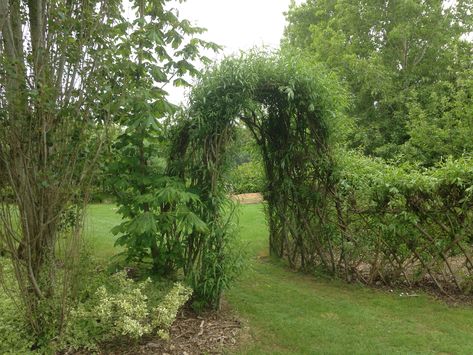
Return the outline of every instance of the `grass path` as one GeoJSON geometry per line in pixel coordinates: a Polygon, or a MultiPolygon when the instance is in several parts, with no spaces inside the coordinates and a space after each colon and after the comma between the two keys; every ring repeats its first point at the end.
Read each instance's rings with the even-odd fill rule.
{"type": "MultiPolygon", "coordinates": [[[[281,263],[267,259],[267,230],[261,205],[242,205],[240,218],[241,238],[249,244],[251,259],[250,266],[235,287],[228,292],[226,296],[230,304],[248,323],[249,335],[238,352],[242,354],[461,354],[473,354],[473,308],[463,307],[450,307],[423,295],[416,297],[401,297],[395,292],[391,294],[363,287],[292,272],[281,263]]],[[[98,255],[106,257],[114,253],[112,248],[113,240],[110,236],[110,228],[119,222],[110,205],[91,206],[88,225],[92,226],[88,233],[98,255]]]]}

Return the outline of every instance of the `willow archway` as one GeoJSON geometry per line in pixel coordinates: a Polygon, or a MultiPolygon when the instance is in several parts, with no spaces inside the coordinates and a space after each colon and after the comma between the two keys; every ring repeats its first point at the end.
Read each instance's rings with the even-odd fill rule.
{"type": "MultiPolygon", "coordinates": [[[[318,263],[331,264],[322,245],[331,241],[323,240],[326,233],[316,233],[324,228],[323,221],[327,208],[325,196],[329,193],[332,166],[330,152],[332,128],[344,104],[340,90],[331,76],[319,67],[307,64],[300,57],[263,53],[252,53],[236,58],[229,58],[207,72],[191,92],[189,115],[176,133],[170,155],[170,172],[185,178],[200,195],[205,205],[203,218],[214,230],[214,238],[206,241],[212,250],[225,248],[225,232],[222,228],[224,215],[223,206],[227,195],[221,179],[226,169],[226,151],[234,136],[236,123],[243,122],[252,133],[261,150],[267,182],[265,195],[270,236],[269,241],[271,254],[281,257],[286,257],[290,264],[304,269],[318,263]]],[[[203,260],[200,267],[206,267],[203,260]]]]}

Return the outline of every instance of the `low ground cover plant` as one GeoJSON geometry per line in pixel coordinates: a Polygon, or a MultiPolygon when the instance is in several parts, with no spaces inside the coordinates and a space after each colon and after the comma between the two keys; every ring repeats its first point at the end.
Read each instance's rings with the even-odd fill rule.
{"type": "Polygon", "coordinates": [[[0,303],[2,311],[0,315],[0,354],[42,353],[79,350],[98,351],[101,345],[111,341],[126,341],[137,342],[145,335],[155,335],[167,340],[169,330],[176,317],[178,310],[188,301],[192,294],[192,289],[181,283],[153,282],[148,278],[141,281],[136,281],[128,277],[125,270],[109,275],[105,268],[97,264],[83,272],[87,275],[87,282],[81,285],[78,290],[77,298],[65,300],[70,303],[66,326],[57,337],[54,324],[50,324],[50,329],[45,329],[39,343],[29,330],[28,324],[18,315],[25,311],[20,304],[14,302],[14,297],[6,292],[17,292],[13,280],[11,263],[4,257],[1,261],[2,277],[5,285],[10,287],[0,290],[0,303]]]}

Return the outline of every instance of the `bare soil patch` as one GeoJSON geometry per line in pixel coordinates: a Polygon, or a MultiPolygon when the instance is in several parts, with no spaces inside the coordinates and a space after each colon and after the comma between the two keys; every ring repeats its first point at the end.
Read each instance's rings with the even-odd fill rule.
{"type": "Polygon", "coordinates": [[[242,204],[255,204],[260,203],[264,201],[263,197],[261,193],[246,193],[244,194],[232,195],[231,197],[234,201],[238,201],[242,204]]]}

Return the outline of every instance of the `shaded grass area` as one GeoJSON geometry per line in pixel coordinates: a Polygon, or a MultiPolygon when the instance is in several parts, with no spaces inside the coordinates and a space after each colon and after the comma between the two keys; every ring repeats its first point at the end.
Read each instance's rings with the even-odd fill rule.
{"type": "Polygon", "coordinates": [[[93,254],[100,259],[107,259],[121,252],[123,250],[118,247],[113,247],[116,239],[111,232],[112,228],[122,222],[116,211],[117,209],[114,205],[106,204],[95,204],[93,205],[89,205],[87,209],[85,227],[85,235],[88,247],[92,249],[93,254]]]}
{"type": "MultiPolygon", "coordinates": [[[[473,354],[473,309],[469,307],[452,307],[423,295],[416,297],[400,297],[398,292],[389,293],[356,285],[348,285],[339,281],[292,272],[282,263],[267,257],[267,229],[261,204],[241,206],[240,221],[241,238],[248,243],[251,257],[250,266],[233,289],[226,293],[231,306],[247,321],[249,332],[238,353],[247,354],[343,354],[348,353],[369,354],[429,354],[433,353],[464,354],[473,354]]],[[[109,230],[120,221],[111,205],[94,205],[89,208],[87,235],[97,256],[105,258],[118,252],[113,247],[114,240],[109,230]]]]}

